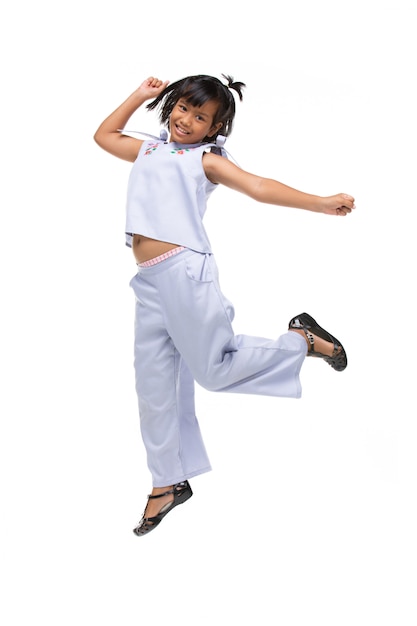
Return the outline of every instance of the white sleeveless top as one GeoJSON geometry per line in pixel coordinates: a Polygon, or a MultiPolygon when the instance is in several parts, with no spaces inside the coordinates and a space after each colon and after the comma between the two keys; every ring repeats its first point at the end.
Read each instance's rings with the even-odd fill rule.
{"type": "MultiPolygon", "coordinates": [[[[211,253],[211,246],[202,222],[207,206],[207,199],[217,186],[207,179],[202,164],[203,154],[216,145],[215,143],[193,144],[189,145],[165,142],[156,138],[144,141],[130,174],[128,183],[126,213],[126,244],[131,247],[133,234],[138,234],[155,239],[183,246],[202,253],[211,253]]],[[[217,144],[223,146],[224,138],[219,136],[217,144]]],[[[225,151],[221,150],[221,154],[225,156],[225,151]]]]}

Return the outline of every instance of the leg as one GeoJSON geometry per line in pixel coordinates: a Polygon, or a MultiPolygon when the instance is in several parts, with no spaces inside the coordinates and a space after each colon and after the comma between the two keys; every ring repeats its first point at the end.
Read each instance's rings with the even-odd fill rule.
{"type": "Polygon", "coordinates": [[[301,396],[301,387],[299,379],[299,371],[306,355],[306,341],[296,333],[288,332],[275,340],[243,335],[235,335],[232,326],[233,308],[221,292],[218,281],[217,270],[213,256],[189,252],[181,254],[169,272],[159,274],[160,292],[165,295],[162,305],[167,330],[176,347],[186,361],[195,380],[208,390],[295,398],[301,396]]]}
{"type": "Polygon", "coordinates": [[[166,488],[193,476],[211,470],[210,465],[202,438],[194,407],[194,382],[187,366],[176,349],[165,328],[164,320],[159,307],[159,298],[151,281],[146,281],[136,277],[131,282],[136,294],[135,337],[135,358],[136,388],[138,396],[141,432],[146,450],[148,464],[155,488],[166,488]]]}

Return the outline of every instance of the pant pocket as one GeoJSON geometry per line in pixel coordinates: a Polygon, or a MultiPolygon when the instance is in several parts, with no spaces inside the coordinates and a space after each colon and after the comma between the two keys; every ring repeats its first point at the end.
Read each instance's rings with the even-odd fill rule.
{"type": "Polygon", "coordinates": [[[209,283],[213,282],[213,273],[211,267],[211,254],[195,253],[184,259],[186,275],[193,281],[201,283],[209,283]]]}

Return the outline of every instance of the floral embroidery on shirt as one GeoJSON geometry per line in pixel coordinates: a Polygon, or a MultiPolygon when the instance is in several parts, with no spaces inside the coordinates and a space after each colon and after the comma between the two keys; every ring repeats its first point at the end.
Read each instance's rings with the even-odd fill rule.
{"type": "Polygon", "coordinates": [[[155,143],[149,142],[148,146],[144,154],[145,156],[148,155],[152,154],[152,152],[156,150],[158,146],[158,143],[155,143]]]}
{"type": "MultiPolygon", "coordinates": [[[[144,153],[145,156],[152,154],[158,147],[160,144],[156,142],[148,142],[146,149],[144,153]]],[[[176,148],[171,150],[171,154],[182,155],[195,149],[193,148],[176,148]]]]}
{"type": "Polygon", "coordinates": [[[191,150],[188,148],[184,148],[186,149],[177,149],[171,150],[171,154],[175,154],[180,155],[185,154],[183,153],[188,152],[191,150]]]}

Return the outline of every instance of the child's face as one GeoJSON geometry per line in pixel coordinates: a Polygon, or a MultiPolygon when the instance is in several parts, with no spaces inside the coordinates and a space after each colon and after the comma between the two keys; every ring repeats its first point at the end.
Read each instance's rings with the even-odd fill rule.
{"type": "Polygon", "coordinates": [[[170,116],[170,141],[185,144],[200,143],[204,138],[213,136],[221,127],[223,123],[212,124],[219,106],[218,102],[211,100],[198,107],[192,105],[184,99],[180,98],[175,105],[170,116]]]}

